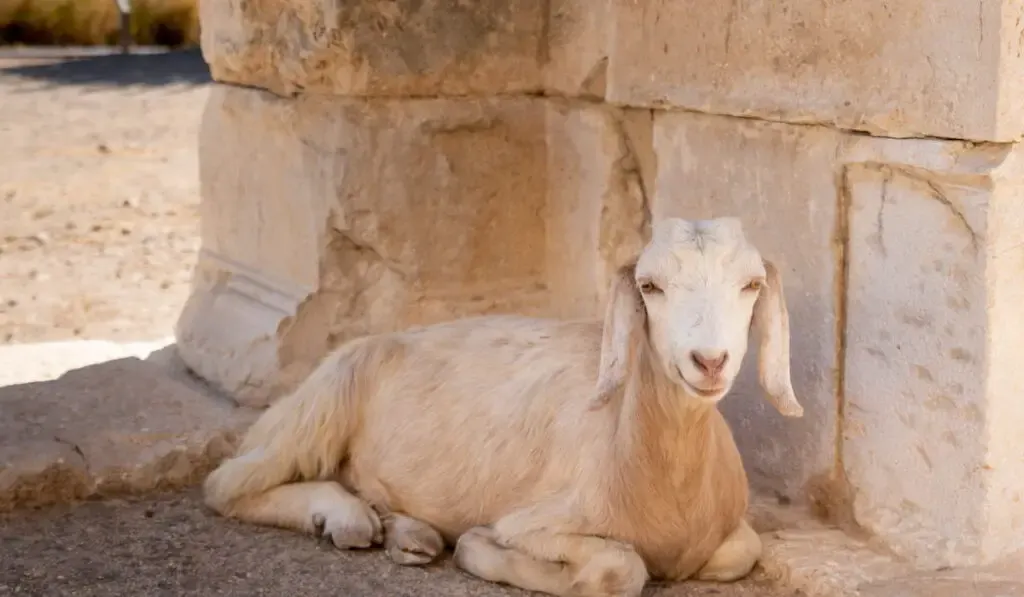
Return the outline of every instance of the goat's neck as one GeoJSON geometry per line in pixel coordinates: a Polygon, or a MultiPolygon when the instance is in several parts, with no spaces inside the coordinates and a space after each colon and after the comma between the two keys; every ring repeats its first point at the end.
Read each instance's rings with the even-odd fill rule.
{"type": "Polygon", "coordinates": [[[618,465],[637,474],[670,482],[683,479],[699,472],[706,460],[703,456],[706,450],[711,449],[714,419],[718,414],[713,404],[701,402],[685,394],[681,387],[670,380],[654,360],[649,350],[645,347],[636,351],[624,389],[618,423],[618,465]]]}

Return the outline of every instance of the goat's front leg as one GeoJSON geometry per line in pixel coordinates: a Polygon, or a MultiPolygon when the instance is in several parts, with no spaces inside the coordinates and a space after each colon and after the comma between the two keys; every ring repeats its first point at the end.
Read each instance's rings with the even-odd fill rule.
{"type": "Polygon", "coordinates": [[[457,546],[457,564],[476,576],[497,582],[503,582],[527,589],[561,596],[630,597],[639,595],[648,578],[646,565],[630,544],[581,533],[585,528],[571,500],[553,500],[511,514],[497,521],[492,530],[480,527],[475,528],[461,537],[457,546]]]}
{"type": "Polygon", "coordinates": [[[331,481],[311,481],[281,485],[260,494],[239,499],[223,509],[222,514],[247,522],[302,531],[330,539],[336,547],[344,549],[369,547],[383,542],[383,527],[376,512],[365,502],[347,491],[338,483],[331,481]]]}
{"type": "Polygon", "coordinates": [[[708,581],[731,582],[745,577],[751,572],[762,554],[763,545],[760,537],[745,520],[741,520],[740,524],[723,542],[717,549],[707,563],[694,575],[695,579],[708,581]]]}
{"type": "Polygon", "coordinates": [[[488,527],[475,527],[460,536],[456,544],[453,558],[456,566],[477,577],[488,581],[507,584],[527,590],[562,596],[570,595],[573,578],[573,574],[564,563],[542,561],[517,550],[503,547],[496,543],[493,530],[488,527]]]}
{"type": "Polygon", "coordinates": [[[454,559],[457,566],[482,579],[512,585],[526,590],[541,592],[562,597],[638,597],[647,581],[648,575],[643,561],[630,545],[594,536],[578,535],[532,535],[523,542],[548,555],[559,555],[557,560],[539,558],[519,548],[500,545],[494,531],[487,527],[475,527],[461,536],[456,545],[454,559]]]}

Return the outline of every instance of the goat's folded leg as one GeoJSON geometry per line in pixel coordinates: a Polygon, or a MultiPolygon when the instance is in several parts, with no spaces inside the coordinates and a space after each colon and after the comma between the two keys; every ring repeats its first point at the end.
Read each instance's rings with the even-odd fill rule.
{"type": "Polygon", "coordinates": [[[458,566],[480,578],[563,597],[639,597],[648,577],[644,562],[631,546],[617,541],[586,535],[552,534],[539,531],[517,536],[511,545],[503,543],[493,530],[478,526],[460,537],[456,547],[455,561],[458,566]]]}
{"type": "Polygon", "coordinates": [[[438,531],[422,521],[401,514],[388,512],[381,517],[385,532],[384,544],[388,555],[395,563],[402,565],[425,565],[434,560],[444,549],[444,541],[438,531]]]}
{"type": "Polygon", "coordinates": [[[489,527],[475,527],[460,536],[456,544],[453,558],[456,565],[467,572],[484,580],[511,585],[522,589],[560,596],[569,596],[573,580],[573,571],[564,563],[543,561],[534,558],[520,551],[499,546],[494,539],[494,533],[489,527]]]}
{"type": "Polygon", "coordinates": [[[752,570],[761,556],[763,547],[760,537],[746,521],[742,520],[738,526],[717,549],[709,560],[694,576],[697,580],[728,582],[738,580],[748,575],[752,570]]]}
{"type": "Polygon", "coordinates": [[[329,539],[337,547],[343,549],[370,547],[383,541],[383,526],[376,512],[364,501],[348,492],[338,483],[331,481],[311,481],[282,485],[257,495],[242,498],[229,505],[225,514],[233,518],[252,523],[302,531],[329,539]]]}

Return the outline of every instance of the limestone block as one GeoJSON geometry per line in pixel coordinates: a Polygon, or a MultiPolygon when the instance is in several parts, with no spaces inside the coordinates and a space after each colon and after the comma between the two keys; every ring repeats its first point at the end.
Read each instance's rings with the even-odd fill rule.
{"type": "Polygon", "coordinates": [[[550,0],[544,66],[545,91],[550,94],[597,99],[604,99],[607,85],[609,14],[612,0],[550,0]]]}
{"type": "Polygon", "coordinates": [[[539,0],[485,0],[465,3],[448,0],[347,1],[317,0],[299,2],[288,0],[201,0],[200,9],[202,51],[215,80],[266,88],[283,94],[304,91],[345,95],[386,96],[482,95],[540,90],[542,79],[540,60],[545,46],[546,2],[539,0]]]}
{"type": "Polygon", "coordinates": [[[1018,139],[1024,132],[1024,104],[1019,99],[1024,83],[1020,73],[1024,67],[1024,39],[1019,35],[1024,6],[1015,0],[937,0],[930,2],[846,2],[838,0],[733,0],[713,3],[700,0],[612,0],[608,82],[608,98],[613,102],[636,106],[672,105],[700,111],[806,123],[823,123],[894,137],[930,135],[938,137],[1004,141],[1018,139]]]}
{"type": "Polygon", "coordinates": [[[295,385],[331,347],[353,337],[468,315],[511,311],[531,313],[546,305],[544,215],[546,204],[544,109],[539,99],[369,101],[313,96],[285,99],[252,89],[221,87],[212,92],[201,132],[202,248],[193,291],[176,329],[180,352],[187,365],[246,405],[261,406],[295,385]]]}
{"type": "Polygon", "coordinates": [[[612,107],[549,101],[546,117],[548,201],[546,224],[548,285],[553,315],[567,318],[602,317],[606,293],[615,270],[641,251],[649,235],[645,183],[641,175],[642,151],[650,149],[651,115],[649,111],[617,110],[612,107]]]}
{"type": "Polygon", "coordinates": [[[651,211],[654,221],[668,217],[702,218],[734,216],[742,219],[747,236],[782,273],[791,326],[792,377],[796,394],[806,409],[803,419],[785,419],[763,400],[757,381],[756,342],[754,337],[735,390],[723,403],[722,408],[732,426],[753,484],[795,500],[803,499],[807,489],[822,490],[834,466],[837,411],[835,399],[838,337],[837,292],[840,283],[837,252],[834,241],[838,196],[834,181],[834,163],[842,135],[833,130],[696,114],[656,112],[654,119],[654,146],[658,164],[651,211]]]}
{"type": "Polygon", "coordinates": [[[855,490],[854,511],[857,522],[921,565],[930,567],[984,564],[1024,546],[1024,411],[1020,356],[1024,347],[1022,304],[1024,285],[1019,272],[1024,271],[1024,172],[1019,148],[948,143],[918,144],[918,153],[940,157],[924,167],[919,156],[907,155],[849,163],[841,176],[849,210],[848,334],[845,378],[844,465],[855,490]]]}

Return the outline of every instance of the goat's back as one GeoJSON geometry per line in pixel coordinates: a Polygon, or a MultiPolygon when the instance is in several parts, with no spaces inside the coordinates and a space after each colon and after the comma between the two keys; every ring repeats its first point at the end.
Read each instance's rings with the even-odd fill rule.
{"type": "Polygon", "coordinates": [[[517,507],[533,503],[549,492],[564,489],[594,455],[594,444],[607,443],[611,417],[609,409],[587,410],[594,397],[600,355],[601,327],[598,321],[563,321],[511,316],[470,318],[378,337],[398,357],[376,374],[367,396],[359,397],[360,412],[344,472],[346,483],[376,504],[420,518],[453,538],[475,524],[486,524],[517,507]]]}

